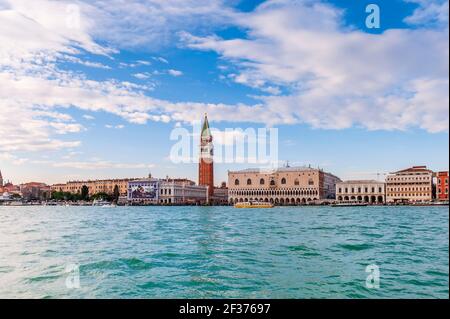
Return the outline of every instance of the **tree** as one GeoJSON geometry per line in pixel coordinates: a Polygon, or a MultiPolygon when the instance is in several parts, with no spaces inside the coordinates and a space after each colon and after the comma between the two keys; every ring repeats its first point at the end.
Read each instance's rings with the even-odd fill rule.
{"type": "Polygon", "coordinates": [[[89,197],[89,188],[85,185],[83,185],[81,189],[81,200],[87,200],[89,197]]]}
{"type": "Polygon", "coordinates": [[[104,192],[100,192],[100,193],[95,194],[91,196],[91,199],[98,200],[103,200],[110,201],[112,200],[112,196],[104,192]]]}
{"type": "Polygon", "coordinates": [[[117,203],[119,199],[120,193],[118,185],[115,185],[113,193],[113,201],[115,201],[117,203]]]}
{"type": "Polygon", "coordinates": [[[61,191],[58,192],[54,191],[51,195],[51,199],[56,200],[63,200],[64,198],[64,193],[61,191]]]}

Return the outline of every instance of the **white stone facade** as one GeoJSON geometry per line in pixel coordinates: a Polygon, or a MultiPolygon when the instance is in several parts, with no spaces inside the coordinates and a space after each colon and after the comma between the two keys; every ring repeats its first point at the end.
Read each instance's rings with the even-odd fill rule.
{"type": "Polygon", "coordinates": [[[336,200],[340,202],[346,203],[351,202],[366,203],[375,204],[384,204],[386,201],[386,188],[385,183],[373,180],[351,180],[353,181],[348,181],[337,183],[336,188],[336,200]]]}
{"type": "Polygon", "coordinates": [[[163,181],[160,183],[159,196],[159,200],[160,204],[172,204],[176,205],[189,204],[204,204],[208,202],[208,186],[196,185],[192,182],[181,182],[163,181]]]}
{"type": "Polygon", "coordinates": [[[325,199],[335,199],[335,184],[341,180],[332,174],[324,172],[319,169],[304,167],[294,167],[292,168],[281,168],[274,171],[268,171],[256,169],[250,169],[239,171],[232,171],[228,172],[228,184],[229,190],[228,195],[230,204],[239,202],[254,201],[269,202],[280,205],[299,205],[325,199]]]}

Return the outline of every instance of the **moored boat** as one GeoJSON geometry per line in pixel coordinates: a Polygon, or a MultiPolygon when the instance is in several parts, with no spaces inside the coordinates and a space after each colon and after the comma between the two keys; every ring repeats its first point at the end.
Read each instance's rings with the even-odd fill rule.
{"type": "Polygon", "coordinates": [[[96,199],[95,201],[94,199],[92,206],[109,207],[113,206],[112,205],[112,203],[108,201],[101,199],[96,199]]]}
{"type": "Polygon", "coordinates": [[[338,204],[333,204],[330,206],[335,207],[363,207],[368,206],[368,203],[336,203],[338,204]]]}
{"type": "Polygon", "coordinates": [[[272,208],[275,206],[271,203],[263,202],[239,202],[234,205],[235,208],[272,208]]]}

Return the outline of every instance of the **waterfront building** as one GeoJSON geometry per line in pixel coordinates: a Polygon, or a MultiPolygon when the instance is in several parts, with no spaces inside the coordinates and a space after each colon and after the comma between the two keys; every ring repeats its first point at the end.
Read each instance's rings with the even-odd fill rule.
{"type": "Polygon", "coordinates": [[[20,191],[24,200],[45,200],[50,199],[52,190],[52,188],[44,183],[35,182],[32,182],[28,183],[22,184],[18,187],[20,187],[20,191]]]}
{"type": "Polygon", "coordinates": [[[192,181],[185,179],[181,179],[169,180],[167,179],[160,182],[159,198],[160,204],[184,205],[189,204],[204,204],[208,202],[208,193],[209,187],[204,185],[196,185],[194,181],[192,181]]]}
{"type": "Polygon", "coordinates": [[[348,180],[350,181],[338,182],[336,185],[336,199],[341,202],[355,202],[377,204],[382,204],[386,202],[386,190],[385,183],[373,180],[348,180]]]}
{"type": "Polygon", "coordinates": [[[320,169],[316,169],[309,167],[286,167],[271,171],[256,169],[249,169],[238,171],[228,171],[229,203],[245,202],[254,200],[282,205],[286,204],[291,205],[306,204],[314,201],[335,199],[336,184],[342,180],[330,173],[325,172],[320,169]]]}
{"type": "Polygon", "coordinates": [[[132,179],[115,179],[99,180],[77,181],[70,181],[65,184],[58,184],[52,185],[52,191],[61,192],[65,192],[75,194],[81,194],[83,186],[88,187],[89,195],[92,195],[100,193],[105,193],[112,196],[117,185],[119,192],[119,196],[127,196],[128,190],[128,182],[133,181],[138,179],[136,178],[132,179]]]}
{"type": "Polygon", "coordinates": [[[447,171],[436,172],[437,183],[436,181],[436,194],[437,200],[442,201],[448,201],[449,199],[448,186],[449,176],[449,172],[447,171]]]}
{"type": "Polygon", "coordinates": [[[214,153],[213,142],[213,138],[212,134],[210,130],[208,119],[205,113],[200,139],[200,149],[199,168],[199,172],[198,183],[199,185],[208,187],[208,199],[211,199],[214,195],[214,166],[213,159],[214,153]]]}
{"type": "Polygon", "coordinates": [[[17,195],[21,196],[22,195],[20,191],[20,187],[10,182],[6,182],[3,186],[1,190],[1,192],[5,192],[10,194],[17,195]]]}
{"type": "Polygon", "coordinates": [[[387,176],[386,181],[386,201],[391,203],[398,202],[428,202],[432,201],[433,185],[433,172],[425,166],[413,166],[413,167],[395,172],[387,176]]]}
{"type": "Polygon", "coordinates": [[[0,171],[0,190],[3,186],[3,178],[1,170],[0,171]]]}
{"type": "Polygon", "coordinates": [[[214,190],[214,195],[212,199],[212,203],[216,205],[227,205],[228,203],[228,188],[225,181],[221,185],[221,187],[215,187],[214,190]]]}
{"type": "Polygon", "coordinates": [[[149,177],[150,178],[131,181],[128,182],[127,199],[130,203],[151,204],[155,204],[159,203],[159,192],[160,180],[156,179],[149,177]]]}
{"type": "Polygon", "coordinates": [[[187,179],[159,179],[150,178],[138,180],[128,182],[128,194],[127,199],[130,204],[160,204],[175,205],[198,204],[206,204],[208,197],[207,186],[196,185],[195,182],[187,179]]]}

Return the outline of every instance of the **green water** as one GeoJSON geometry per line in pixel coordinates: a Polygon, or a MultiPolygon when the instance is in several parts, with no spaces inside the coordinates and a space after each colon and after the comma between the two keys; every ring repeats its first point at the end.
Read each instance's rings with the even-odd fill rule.
{"type": "Polygon", "coordinates": [[[357,207],[353,208],[301,207],[247,210],[228,207],[136,207],[124,208],[66,207],[0,207],[0,298],[449,298],[449,207],[357,207]],[[366,288],[366,265],[378,265],[380,273],[379,289],[366,288]],[[79,265],[80,288],[75,289],[68,288],[66,266],[71,264],[79,265]]]}

